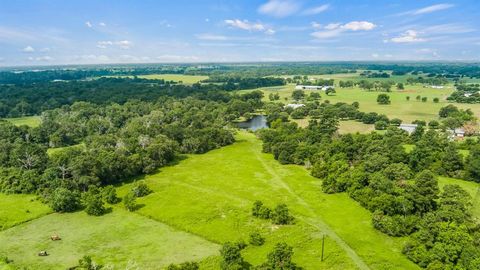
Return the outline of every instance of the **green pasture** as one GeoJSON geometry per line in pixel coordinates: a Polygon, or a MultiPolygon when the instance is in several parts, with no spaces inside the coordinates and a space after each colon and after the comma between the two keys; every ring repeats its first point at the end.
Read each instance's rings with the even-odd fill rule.
{"type": "Polygon", "coordinates": [[[15,194],[7,195],[0,192],[0,231],[7,229],[21,223],[37,218],[46,214],[50,212],[50,208],[45,205],[38,200],[33,195],[15,194]]]}
{"type": "Polygon", "coordinates": [[[188,233],[179,231],[161,223],[122,209],[114,209],[113,212],[100,217],[89,216],[83,212],[68,214],[51,214],[7,230],[0,233],[0,255],[6,256],[13,261],[13,266],[24,269],[64,269],[75,266],[79,259],[86,255],[91,255],[96,262],[106,266],[111,266],[115,269],[160,269],[171,263],[179,263],[189,260],[208,262],[215,259],[210,257],[218,254],[219,246],[206,240],[188,233]],[[57,233],[62,239],[58,241],[51,241],[50,236],[57,233]],[[43,250],[47,251],[49,256],[39,257],[37,253],[43,250]]]}
{"type": "MultiPolygon", "coordinates": [[[[137,76],[138,78],[155,80],[162,79],[168,81],[180,82],[184,84],[193,84],[209,78],[208,76],[194,75],[172,74],[150,74],[146,75],[139,75],[137,76]]],[[[125,77],[132,78],[134,77],[130,75],[126,75],[124,76],[112,76],[115,77],[125,77]]]]}
{"type": "Polygon", "coordinates": [[[31,127],[35,127],[39,126],[41,122],[41,118],[38,116],[27,116],[29,117],[11,118],[4,118],[3,120],[9,121],[10,122],[17,126],[26,125],[31,127]]]}
{"type": "MultiPolygon", "coordinates": [[[[417,269],[419,268],[400,253],[406,239],[389,237],[375,230],[371,224],[371,214],[355,202],[345,194],[325,194],[321,192],[321,181],[310,176],[308,171],[303,167],[291,165],[285,166],[281,165],[269,154],[261,153],[261,142],[251,134],[242,132],[237,135],[238,143],[201,155],[193,155],[174,166],[163,168],[159,173],[145,177],[145,181],[155,192],[139,200],[143,207],[137,211],[140,214],[203,237],[213,242],[222,243],[226,241],[248,240],[248,235],[253,231],[260,231],[267,239],[266,245],[261,247],[248,247],[243,253],[247,260],[255,265],[261,263],[276,242],[285,241],[294,247],[295,254],[294,260],[307,269],[417,269]],[[274,226],[270,222],[253,218],[250,212],[254,200],[261,200],[267,205],[272,207],[279,203],[286,203],[297,220],[294,225],[274,226]],[[321,237],[326,234],[326,258],[324,262],[320,261],[321,237]]],[[[132,186],[126,185],[119,188],[119,194],[125,194],[132,186]]]]}

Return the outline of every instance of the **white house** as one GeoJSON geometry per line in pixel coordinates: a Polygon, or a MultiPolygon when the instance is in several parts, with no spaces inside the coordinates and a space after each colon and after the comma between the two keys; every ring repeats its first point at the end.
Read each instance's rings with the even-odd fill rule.
{"type": "Polygon", "coordinates": [[[408,134],[412,134],[416,129],[418,125],[416,124],[401,124],[399,127],[400,129],[405,130],[408,134]]]}
{"type": "Polygon", "coordinates": [[[326,86],[308,85],[296,85],[295,88],[295,90],[321,90],[325,91],[329,89],[334,89],[334,87],[332,86],[326,86]]]}
{"type": "Polygon", "coordinates": [[[465,137],[465,130],[462,128],[458,128],[454,129],[448,129],[447,131],[449,135],[449,138],[453,140],[455,138],[460,138],[460,139],[465,137]]]}
{"type": "Polygon", "coordinates": [[[288,104],[283,107],[287,108],[291,108],[295,109],[306,106],[303,104],[288,104]]]}

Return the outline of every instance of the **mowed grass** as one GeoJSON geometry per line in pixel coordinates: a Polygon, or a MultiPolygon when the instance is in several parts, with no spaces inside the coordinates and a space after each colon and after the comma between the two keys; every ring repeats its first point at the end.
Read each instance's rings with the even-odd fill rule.
{"type": "MultiPolygon", "coordinates": [[[[194,84],[209,78],[208,76],[194,75],[172,74],[149,74],[147,75],[139,75],[136,77],[143,79],[149,79],[153,80],[162,79],[168,81],[180,82],[184,84],[194,84]]],[[[125,77],[132,78],[134,77],[129,75],[127,76],[113,76],[116,77],[125,77]]]]}
{"type": "MultiPolygon", "coordinates": [[[[205,154],[190,156],[177,165],[164,168],[157,174],[145,177],[145,181],[155,192],[138,200],[143,206],[138,213],[163,222],[185,231],[191,232],[214,242],[221,243],[240,239],[248,240],[248,235],[253,231],[259,231],[266,236],[266,244],[261,247],[248,247],[243,253],[247,260],[254,265],[262,263],[275,243],[285,241],[294,247],[294,261],[307,269],[417,269],[419,268],[400,253],[406,239],[389,237],[375,230],[371,224],[371,214],[355,202],[345,194],[325,194],[321,192],[321,181],[310,176],[305,168],[292,165],[284,166],[280,164],[269,154],[261,153],[261,142],[248,132],[242,132],[237,135],[238,143],[205,154]],[[268,221],[258,219],[251,217],[251,208],[254,200],[261,200],[267,205],[272,207],[279,203],[286,203],[297,220],[294,225],[274,226],[268,221]],[[326,234],[326,258],[324,262],[320,262],[321,238],[326,234]]],[[[125,194],[132,186],[128,185],[119,188],[119,194],[125,194]]]]}
{"type": "Polygon", "coordinates": [[[75,266],[79,259],[86,255],[92,256],[95,261],[104,265],[115,266],[111,269],[161,269],[171,263],[180,263],[187,260],[204,261],[214,260],[210,256],[218,254],[219,246],[197,236],[176,230],[166,225],[142,216],[117,208],[112,212],[100,217],[89,216],[83,212],[67,214],[51,214],[7,230],[0,233],[0,255],[6,256],[13,261],[13,265],[19,268],[32,269],[64,269],[75,266]],[[59,241],[49,240],[52,234],[57,234],[63,239],[59,241]],[[50,255],[46,257],[39,257],[37,253],[43,250],[47,251],[50,255]]]}
{"type": "Polygon", "coordinates": [[[23,222],[37,218],[46,214],[51,211],[49,207],[39,201],[32,195],[17,194],[7,195],[0,192],[0,231],[7,229],[23,222]]]}
{"type": "Polygon", "coordinates": [[[1,120],[5,120],[10,122],[17,126],[26,125],[31,127],[35,127],[39,126],[41,122],[41,118],[38,116],[27,116],[29,117],[11,118],[4,118],[1,120]]]}

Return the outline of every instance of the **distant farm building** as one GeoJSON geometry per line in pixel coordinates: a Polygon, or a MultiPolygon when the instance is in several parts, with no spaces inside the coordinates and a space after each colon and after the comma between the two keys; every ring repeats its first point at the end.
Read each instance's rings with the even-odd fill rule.
{"type": "Polygon", "coordinates": [[[461,139],[465,137],[465,130],[462,128],[458,128],[454,129],[448,129],[447,131],[449,135],[450,139],[458,138],[461,139]]]}
{"type": "Polygon", "coordinates": [[[296,85],[295,90],[320,90],[325,91],[329,89],[334,89],[334,87],[332,86],[326,86],[308,85],[296,85]]]}
{"type": "Polygon", "coordinates": [[[401,129],[405,131],[409,134],[412,134],[416,129],[418,125],[416,124],[402,124],[398,127],[401,129]]]}
{"type": "Polygon", "coordinates": [[[291,108],[295,109],[306,106],[303,104],[288,104],[284,106],[286,107],[284,108],[291,108]]]}
{"type": "Polygon", "coordinates": [[[436,89],[444,89],[444,86],[434,85],[432,85],[431,88],[436,89]]]}

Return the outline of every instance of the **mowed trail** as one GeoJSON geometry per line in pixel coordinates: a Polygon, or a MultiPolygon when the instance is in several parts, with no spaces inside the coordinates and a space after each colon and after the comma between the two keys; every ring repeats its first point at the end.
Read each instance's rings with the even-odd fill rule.
{"type": "Polygon", "coordinates": [[[327,235],[335,241],[346,253],[352,260],[359,269],[364,270],[370,270],[369,266],[365,263],[361,257],[337,234],[327,225],[311,206],[301,197],[292,190],[287,183],[285,183],[282,179],[265,161],[260,155],[259,149],[254,144],[250,144],[250,149],[257,160],[261,163],[264,168],[271,176],[271,180],[276,184],[283,188],[292,196],[297,200],[299,204],[306,208],[312,217],[297,217],[306,223],[310,225],[315,227],[327,235]]]}

